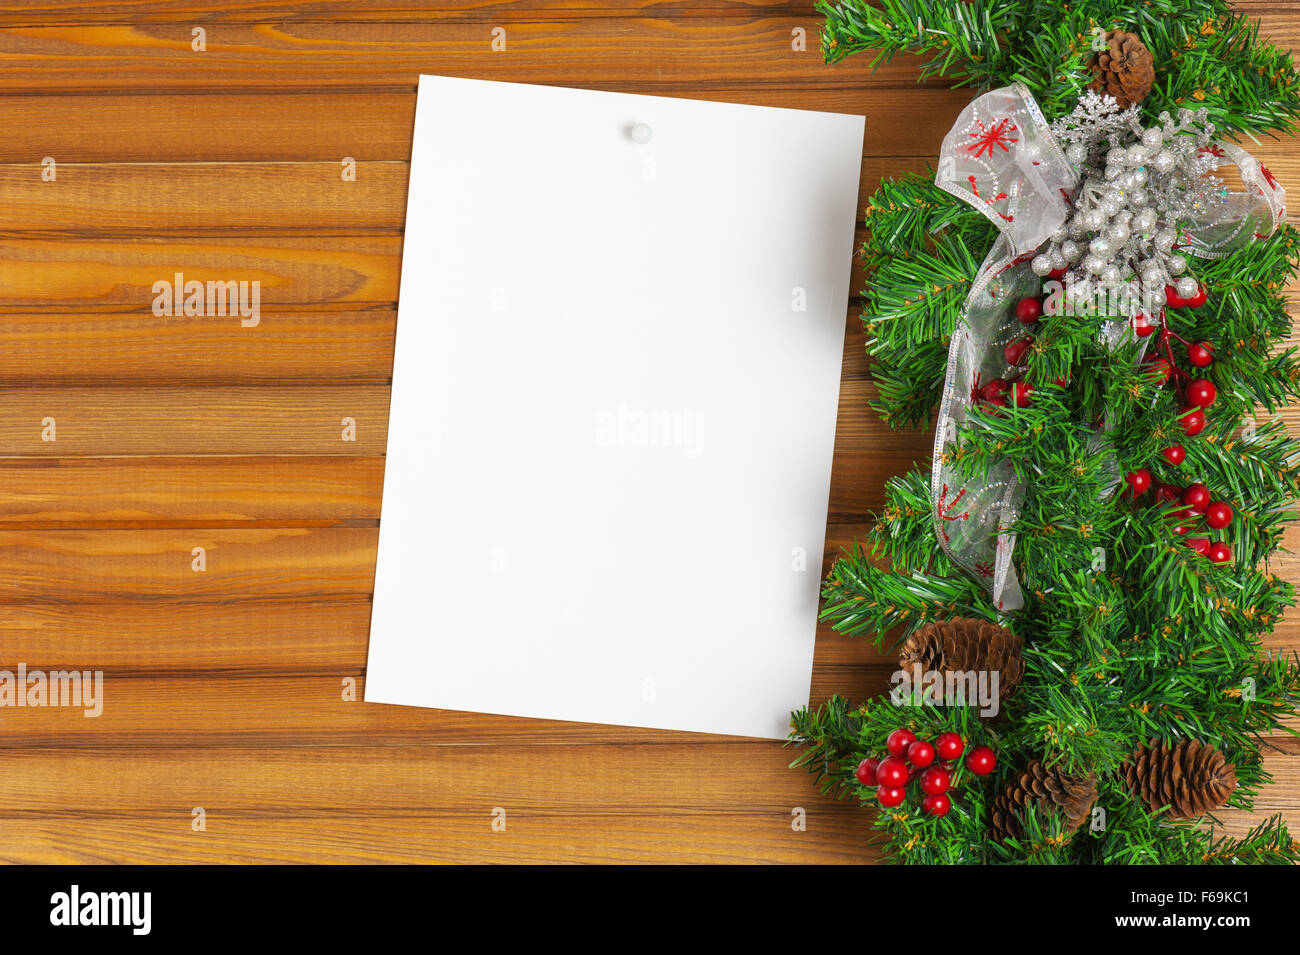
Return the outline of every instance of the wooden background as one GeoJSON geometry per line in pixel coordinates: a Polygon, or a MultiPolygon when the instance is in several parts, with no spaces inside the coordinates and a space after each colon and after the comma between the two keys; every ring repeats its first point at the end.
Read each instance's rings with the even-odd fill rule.
{"type": "MultiPolygon", "coordinates": [[[[806,775],[785,769],[794,752],[756,741],[361,704],[344,698],[348,680],[363,684],[416,74],[423,72],[866,114],[863,198],[883,176],[925,167],[969,94],[916,83],[915,63],[899,61],[871,76],[859,60],[827,68],[816,49],[820,20],[807,1],[709,0],[691,6],[647,0],[462,0],[430,6],[411,0],[251,0],[208,3],[126,0],[55,4],[9,0],[0,11],[0,668],[104,669],[105,711],[97,720],[63,708],[0,709],[0,858],[9,861],[871,861],[863,811],[817,797],[806,775]],[[151,285],[180,271],[188,278],[261,281],[262,323],[244,329],[235,318],[154,318],[151,285]],[[341,418],[357,420],[356,442],[341,441],[341,418]],[[191,570],[191,550],[206,547],[207,572],[191,570]],[[356,182],[341,180],[342,157],[357,159],[356,182]],[[41,441],[43,418],[57,419],[57,441],[41,441]],[[206,52],[191,49],[193,27],[206,30],[206,52]],[[492,831],[493,808],[506,809],[506,832],[492,831]],[[807,831],[792,830],[794,808],[807,810],[807,831]],[[505,28],[506,51],[490,49],[495,27],[505,28]],[[46,156],[57,162],[55,182],[41,180],[46,156]],[[807,51],[792,49],[795,29],[807,30],[807,51]],[[194,831],[192,810],[203,808],[207,829],[194,831]]],[[[928,457],[928,434],[889,435],[865,406],[870,394],[855,307],[848,318],[827,554],[853,538],[881,497],[882,480],[928,457]]],[[[869,695],[893,666],[865,644],[822,633],[812,695],[869,695]]],[[[1280,780],[1259,802],[1300,822],[1300,746],[1286,741],[1268,763],[1280,780]]],[[[1300,46],[1300,10],[1285,0],[1253,3],[1267,33],[1284,46],[1300,46]]],[[[1300,151],[1291,140],[1254,148],[1285,184],[1300,190],[1300,151]]],[[[1300,616],[1293,614],[1274,637],[1277,647],[1300,648],[1300,616]]],[[[1279,570],[1300,582],[1300,565],[1286,559],[1279,570]]]]}

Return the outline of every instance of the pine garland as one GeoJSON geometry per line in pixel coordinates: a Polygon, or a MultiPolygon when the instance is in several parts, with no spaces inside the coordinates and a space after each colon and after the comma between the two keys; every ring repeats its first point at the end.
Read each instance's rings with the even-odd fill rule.
{"type": "MultiPolygon", "coordinates": [[[[1139,741],[1196,739],[1219,749],[1236,767],[1238,785],[1229,805],[1249,810],[1268,777],[1260,748],[1300,712],[1300,657],[1265,653],[1261,642],[1295,600],[1295,587],[1268,571],[1300,494],[1300,447],[1279,420],[1255,420],[1300,399],[1300,354],[1284,345],[1292,329],[1284,290],[1300,268],[1300,234],[1288,226],[1221,259],[1192,262],[1209,295],[1205,308],[1167,311],[1171,332],[1216,343],[1215,361],[1207,375],[1219,389],[1208,429],[1186,445],[1187,461],[1167,468],[1158,453],[1179,437],[1178,403],[1137,361],[1136,345],[1109,350],[1097,343],[1096,318],[1056,316],[1042,325],[1029,362],[1036,401],[996,415],[977,410],[955,465],[967,476],[980,476],[994,461],[1008,461],[1028,490],[1017,527],[1016,561],[1027,603],[1003,621],[1024,640],[1025,678],[996,719],[981,718],[976,707],[900,705],[886,696],[857,705],[839,697],[794,714],[792,739],[822,791],[875,806],[874,793],[853,777],[859,760],[882,755],[888,733],[903,726],[930,740],[947,731],[998,752],[998,770],[983,779],[957,765],[950,814],[932,819],[910,803],[876,812],[874,829],[886,857],[902,863],[1293,863],[1300,853],[1279,816],[1238,837],[1224,836],[1210,820],[1174,821],[1154,813],[1125,786],[1121,766],[1139,741]],[[1203,480],[1234,505],[1231,564],[1213,564],[1183,545],[1172,529],[1172,505],[1145,506],[1100,492],[1120,472],[1149,467],[1157,481],[1203,480]],[[990,805],[1012,774],[1035,758],[1067,774],[1096,772],[1105,824],[1065,833],[1060,816],[1029,809],[1020,836],[998,844],[989,833],[990,805]],[[1090,425],[1105,414],[1114,455],[1096,454],[1090,425]]],[[[1259,40],[1258,25],[1217,0],[981,0],[847,0],[821,6],[826,61],[866,52],[876,67],[903,53],[922,58],[922,76],[987,90],[1017,80],[1029,86],[1049,119],[1069,111],[1088,84],[1092,37],[1117,26],[1141,35],[1157,63],[1156,86],[1141,108],[1145,119],[1181,106],[1205,108],[1222,134],[1250,138],[1295,130],[1300,119],[1300,80],[1290,54],[1259,40]]],[[[948,341],[995,230],[986,219],[921,175],[883,183],[866,210],[864,326],[878,396],[871,405],[894,428],[925,427],[932,421],[944,381],[948,341]]],[[[885,502],[866,537],[838,559],[824,585],[823,616],[841,633],[866,636],[890,650],[927,622],[961,616],[1000,620],[983,587],[951,565],[934,537],[927,464],[886,483],[885,502]]]]}

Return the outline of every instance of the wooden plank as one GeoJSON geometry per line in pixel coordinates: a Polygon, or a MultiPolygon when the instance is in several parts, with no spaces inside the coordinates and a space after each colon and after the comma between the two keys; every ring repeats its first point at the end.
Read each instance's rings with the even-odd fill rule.
{"type": "Polygon", "coordinates": [[[183,745],[136,751],[131,745],[71,746],[37,752],[15,743],[0,745],[0,769],[7,784],[0,788],[0,819],[38,810],[37,816],[61,813],[186,813],[196,804],[215,811],[279,814],[323,808],[360,814],[441,809],[477,814],[499,805],[515,810],[601,816],[669,809],[685,816],[733,812],[741,805],[747,813],[783,812],[788,828],[791,807],[817,803],[806,774],[787,770],[793,754],[779,742],[731,740],[712,743],[677,736],[678,743],[563,746],[522,744],[376,747],[365,744],[318,747],[289,746],[227,750],[183,745]]]}
{"type": "MultiPolygon", "coordinates": [[[[219,602],[181,598],[141,600],[128,595],[89,602],[43,601],[21,598],[0,604],[0,659],[46,669],[96,669],[120,675],[323,675],[332,677],[363,672],[366,660],[371,607],[369,595],[342,595],[320,598],[235,597],[219,602]]],[[[877,652],[868,640],[840,636],[824,625],[819,628],[815,660],[816,672],[828,674],[826,682],[815,676],[813,698],[836,691],[832,675],[837,671],[883,682],[888,673],[863,669],[893,663],[895,657],[877,652]]]]}
{"type": "MultiPolygon", "coordinates": [[[[107,237],[93,239],[15,237],[6,241],[5,283],[0,287],[0,310],[85,312],[99,309],[152,310],[157,293],[153,291],[156,282],[173,282],[180,273],[186,282],[248,282],[247,321],[254,323],[262,310],[285,308],[295,312],[302,304],[356,309],[357,306],[393,304],[397,299],[401,241],[399,236],[260,236],[252,240],[237,237],[179,239],[174,237],[107,237]],[[252,283],[258,282],[259,314],[253,314],[252,283]]],[[[244,327],[245,313],[228,305],[213,321],[244,327]]]]}
{"type": "MultiPolygon", "coordinates": [[[[216,670],[194,675],[157,677],[113,669],[103,670],[95,699],[78,700],[78,706],[8,708],[0,725],[0,747],[19,744],[33,751],[104,745],[129,745],[135,749],[187,746],[226,749],[348,744],[376,746],[547,743],[579,745],[606,743],[680,745],[684,737],[675,731],[544,720],[413,707],[363,703],[365,648],[358,659],[332,670],[313,660],[311,673],[268,675],[216,670]]],[[[814,677],[814,700],[820,702],[832,691],[851,694],[858,699],[885,686],[896,664],[824,667],[814,677]]],[[[28,673],[61,669],[38,658],[8,657],[5,666],[12,673],[20,660],[28,673]]],[[[730,743],[734,738],[692,733],[689,739],[702,743],[730,743]]],[[[89,663],[68,665],[81,674],[98,670],[89,663]]]]}
{"type": "Polygon", "coordinates": [[[272,456],[206,457],[0,458],[0,527],[7,529],[78,528],[278,526],[322,526],[347,522],[378,522],[384,463],[382,457],[341,457],[272,456]]]}
{"type": "Polygon", "coordinates": [[[337,22],[373,21],[499,22],[609,18],[625,19],[646,16],[668,19],[780,16],[811,17],[810,44],[815,45],[815,25],[821,20],[809,0],[710,0],[695,4],[666,4],[656,0],[532,0],[524,5],[515,0],[442,0],[434,6],[423,0],[252,0],[248,2],[191,3],[172,0],[100,0],[46,3],[41,0],[10,0],[0,12],[0,25],[158,23],[222,24],[248,22],[267,23],[322,20],[337,22]]]}
{"type": "Polygon", "coordinates": [[[810,17],[715,18],[611,20],[603,19],[491,22],[342,22],[295,19],[274,24],[230,23],[205,25],[205,51],[193,50],[192,22],[6,26],[0,33],[0,88],[16,92],[211,89],[367,88],[397,91],[413,89],[419,72],[521,82],[553,83],[561,76],[567,85],[612,88],[610,81],[665,93],[745,86],[840,85],[851,82],[913,87],[919,78],[916,63],[900,59],[871,74],[862,57],[827,69],[814,41],[803,52],[793,49],[793,29],[816,32],[821,21],[810,17]],[[502,36],[492,31],[504,29],[505,51],[493,51],[502,36]]]}
{"type": "Polygon", "coordinates": [[[404,226],[408,161],[359,162],[348,170],[356,179],[344,179],[345,166],[338,160],[288,163],[58,163],[53,182],[43,179],[41,163],[0,165],[0,231],[17,232],[187,234],[284,233],[296,231],[331,234],[399,233],[404,226]]]}
{"type": "MultiPolygon", "coordinates": [[[[221,92],[206,88],[183,94],[162,89],[106,93],[100,89],[85,94],[45,92],[39,96],[0,94],[0,122],[8,132],[0,142],[0,162],[31,164],[52,156],[57,163],[297,161],[339,162],[345,156],[364,161],[409,161],[415,102],[415,76],[403,93],[337,90],[327,96],[294,91],[221,92]]],[[[828,70],[822,88],[729,86],[672,91],[672,96],[756,105],[842,112],[867,116],[866,155],[935,155],[944,133],[973,95],[969,91],[926,88],[886,90],[828,70]]],[[[597,88],[650,93],[656,91],[610,77],[597,88]]],[[[573,85],[556,76],[547,81],[552,85],[573,85]]]]}
{"type": "Polygon", "coordinates": [[[291,454],[353,456],[382,454],[385,450],[389,388],[381,386],[300,386],[277,388],[226,386],[197,388],[136,386],[119,388],[69,387],[0,389],[0,399],[8,412],[0,421],[0,455],[59,457],[87,455],[197,455],[291,454]],[[53,419],[53,441],[42,437],[49,435],[49,419],[53,419]],[[354,428],[354,440],[346,440],[354,428]]]}
{"type": "MultiPolygon", "coordinates": [[[[810,46],[814,46],[821,17],[810,0],[713,0],[689,5],[665,3],[655,0],[531,0],[526,5],[513,0],[444,0],[433,7],[423,0],[258,0],[202,4],[172,0],[100,0],[50,3],[45,0],[10,0],[0,12],[0,25],[154,23],[162,22],[211,23],[327,20],[337,22],[364,21],[473,21],[509,22],[521,20],[654,17],[664,19],[782,16],[810,18],[810,46]]],[[[1234,0],[1234,8],[1269,21],[1292,10],[1285,0],[1234,0]]]]}
{"type": "Polygon", "coordinates": [[[0,817],[0,861],[11,864],[98,863],[174,864],[178,861],[213,864],[548,863],[636,863],[865,864],[879,859],[866,843],[869,820],[854,804],[834,803],[810,792],[798,805],[805,810],[806,831],[792,832],[790,809],[752,811],[742,804],[731,811],[689,813],[649,810],[571,814],[538,810],[507,810],[505,832],[491,830],[493,803],[462,811],[406,810],[395,813],[356,811],[345,815],[323,811],[281,815],[208,809],[206,831],[194,833],[190,808],[150,814],[128,814],[0,817]]]}
{"type": "Polygon", "coordinates": [[[121,602],[125,599],[175,599],[221,601],[250,596],[282,598],[360,597],[371,594],[378,529],[345,527],[299,528],[158,529],[26,531],[0,529],[0,601],[121,602]],[[206,570],[195,570],[195,548],[205,548],[206,570]]]}
{"type": "Polygon", "coordinates": [[[159,385],[203,384],[292,385],[324,382],[385,385],[390,382],[396,321],[396,305],[378,305],[359,310],[267,308],[256,327],[245,327],[238,316],[155,316],[150,310],[78,312],[30,310],[0,314],[0,387],[29,384],[120,385],[131,382],[159,385]]]}

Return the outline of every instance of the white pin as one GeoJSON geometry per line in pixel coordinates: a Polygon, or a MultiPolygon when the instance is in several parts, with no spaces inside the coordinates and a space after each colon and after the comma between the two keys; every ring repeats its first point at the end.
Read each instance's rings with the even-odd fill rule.
{"type": "Polygon", "coordinates": [[[636,143],[642,145],[647,144],[653,136],[653,132],[650,126],[644,123],[637,123],[630,128],[629,133],[630,138],[636,143]]]}

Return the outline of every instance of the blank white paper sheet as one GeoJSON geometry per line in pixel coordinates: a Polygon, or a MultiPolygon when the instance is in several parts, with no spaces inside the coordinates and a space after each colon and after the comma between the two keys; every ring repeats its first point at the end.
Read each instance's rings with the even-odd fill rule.
{"type": "Polygon", "coordinates": [[[420,78],[408,201],[382,510],[365,698],[371,702],[769,738],[786,737],[790,716],[809,696],[864,127],[863,117],[506,83],[425,76],[420,78]]]}

